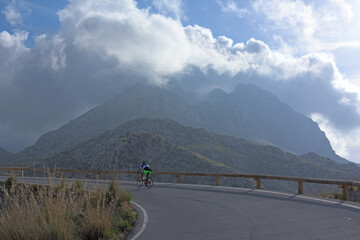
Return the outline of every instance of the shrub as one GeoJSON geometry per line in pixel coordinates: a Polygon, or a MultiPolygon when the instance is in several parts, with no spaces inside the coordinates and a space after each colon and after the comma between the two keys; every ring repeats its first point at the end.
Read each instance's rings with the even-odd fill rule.
{"type": "MultiPolygon", "coordinates": [[[[27,240],[34,240],[61,239],[65,240],[96,239],[124,239],[126,231],[130,230],[136,219],[136,215],[132,208],[129,201],[118,198],[124,194],[113,194],[119,191],[115,185],[111,185],[106,193],[99,190],[95,192],[77,191],[83,187],[76,180],[69,189],[62,183],[57,188],[34,185],[12,184],[11,188],[15,190],[9,193],[5,184],[0,189],[0,195],[2,198],[0,204],[1,209],[0,214],[0,239],[27,240]],[[112,196],[114,196],[113,201],[106,204],[106,196],[108,192],[112,196]]],[[[15,183],[12,179],[10,183],[15,183]]]]}
{"type": "Polygon", "coordinates": [[[81,180],[78,179],[74,181],[71,186],[71,190],[74,191],[82,191],[83,189],[83,184],[81,180]]]}
{"type": "Polygon", "coordinates": [[[106,204],[110,204],[112,202],[117,198],[119,190],[118,191],[118,187],[117,184],[115,180],[112,180],[110,184],[106,193],[106,204]]]}
{"type": "Polygon", "coordinates": [[[5,187],[8,191],[18,184],[18,182],[16,178],[13,174],[10,174],[9,178],[5,181],[5,187]]]}

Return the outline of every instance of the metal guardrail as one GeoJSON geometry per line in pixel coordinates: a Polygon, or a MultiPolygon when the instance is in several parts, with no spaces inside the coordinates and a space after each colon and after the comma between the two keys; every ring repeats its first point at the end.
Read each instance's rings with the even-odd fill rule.
{"type": "MultiPolygon", "coordinates": [[[[265,179],[285,181],[292,181],[298,183],[298,194],[303,194],[303,182],[313,183],[333,185],[338,185],[342,187],[343,199],[345,200],[349,200],[349,195],[350,187],[354,186],[356,187],[360,187],[360,181],[352,181],[336,180],[326,179],[304,178],[291,177],[277,176],[264,175],[242,174],[228,174],[206,173],[165,172],[159,172],[153,171],[152,174],[159,175],[174,175],[177,179],[177,183],[181,183],[181,176],[205,176],[216,177],[216,186],[220,186],[220,177],[241,178],[248,178],[256,180],[256,188],[259,189],[261,188],[261,179],[265,179]]],[[[63,178],[65,173],[69,172],[76,173],[91,173],[98,174],[100,179],[102,179],[103,174],[110,174],[114,175],[119,174],[138,174],[138,171],[117,171],[87,170],[65,169],[40,169],[30,168],[8,167],[2,167],[0,171],[10,171],[8,172],[18,171],[21,177],[24,177],[24,171],[41,172],[47,172],[60,173],[60,177],[63,178]]]]}

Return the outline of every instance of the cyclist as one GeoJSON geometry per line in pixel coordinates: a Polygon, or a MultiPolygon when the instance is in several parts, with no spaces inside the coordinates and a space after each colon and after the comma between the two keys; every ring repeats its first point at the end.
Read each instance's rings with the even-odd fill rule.
{"type": "Polygon", "coordinates": [[[149,164],[148,164],[144,161],[143,161],[141,166],[140,167],[142,171],[143,175],[143,179],[145,183],[146,186],[148,183],[148,178],[151,174],[152,171],[151,170],[149,164]]]}

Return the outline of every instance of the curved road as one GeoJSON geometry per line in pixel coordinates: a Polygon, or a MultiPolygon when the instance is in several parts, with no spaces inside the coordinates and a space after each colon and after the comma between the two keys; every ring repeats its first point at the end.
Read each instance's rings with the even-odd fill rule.
{"type": "MultiPolygon", "coordinates": [[[[282,240],[301,240],[320,239],[333,240],[356,240],[360,239],[360,204],[308,198],[300,195],[295,195],[265,191],[235,188],[195,185],[155,183],[152,189],[138,188],[134,183],[120,182],[119,186],[132,192],[133,200],[147,210],[149,220],[146,229],[137,239],[142,240],[168,240],[185,239],[198,240],[225,239],[282,240]]],[[[87,186],[108,184],[106,181],[95,181],[87,180],[87,186]]],[[[24,181],[29,182],[43,184],[42,179],[24,178],[24,181]]],[[[136,232],[130,235],[128,239],[133,237],[136,232]]]]}
{"type": "Polygon", "coordinates": [[[145,208],[149,216],[148,226],[144,232],[138,239],[155,239],[159,240],[178,239],[202,239],[207,240],[214,239],[273,239],[277,240],[308,239],[335,239],[360,240],[360,205],[351,205],[325,200],[315,200],[294,195],[263,191],[244,189],[209,186],[164,184],[156,184],[151,190],[143,189],[139,190],[134,186],[123,184],[127,189],[133,192],[134,200],[145,208]]]}

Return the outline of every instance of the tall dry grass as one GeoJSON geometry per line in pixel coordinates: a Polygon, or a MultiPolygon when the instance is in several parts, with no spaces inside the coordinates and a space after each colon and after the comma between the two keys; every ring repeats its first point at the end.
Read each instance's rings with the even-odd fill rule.
{"type": "Polygon", "coordinates": [[[131,230],[136,218],[136,215],[130,203],[131,196],[127,192],[119,191],[114,180],[108,190],[98,190],[94,192],[89,192],[84,190],[79,182],[75,182],[69,187],[63,182],[58,186],[48,187],[37,185],[30,185],[18,184],[14,178],[9,178],[8,181],[0,186],[0,239],[19,240],[45,240],[60,239],[64,240],[97,239],[124,239],[127,232],[131,230]]]}

